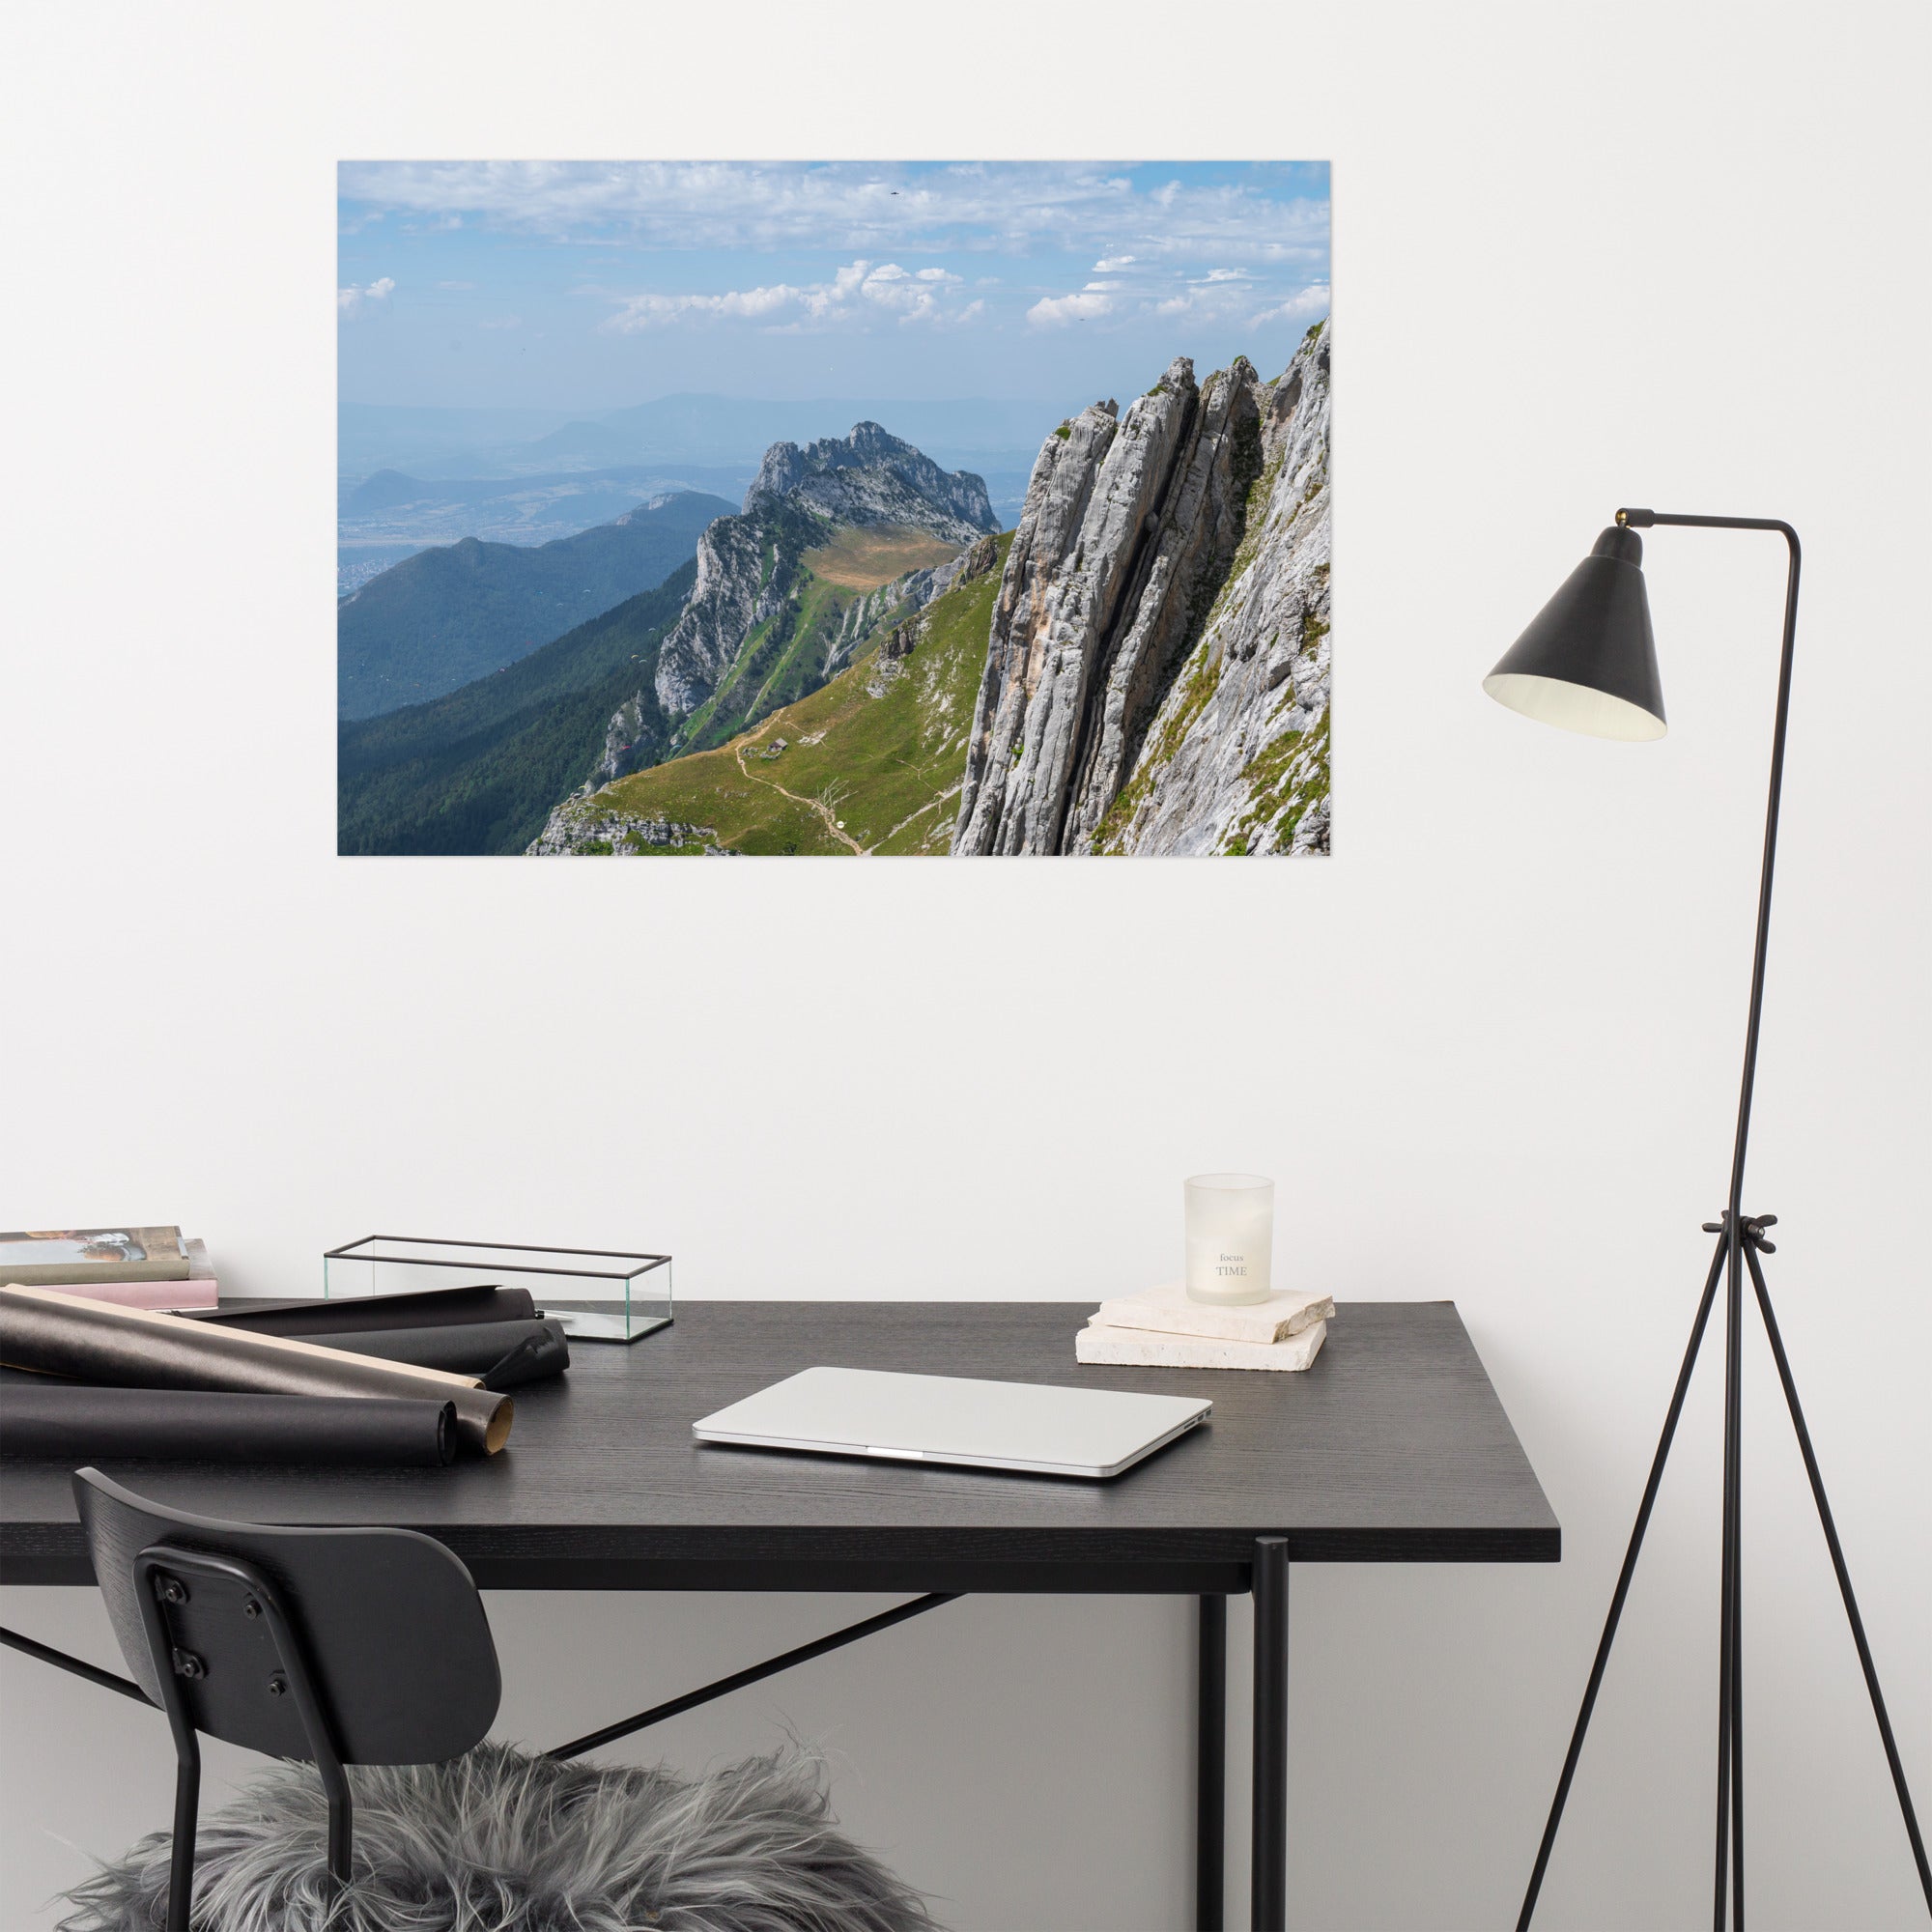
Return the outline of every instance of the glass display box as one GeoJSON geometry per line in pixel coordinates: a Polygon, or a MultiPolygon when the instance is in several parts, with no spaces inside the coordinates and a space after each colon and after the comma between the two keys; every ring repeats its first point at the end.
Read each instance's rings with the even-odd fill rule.
{"type": "Polygon", "coordinates": [[[331,1299],[482,1285],[527,1288],[539,1309],[559,1321],[572,1340],[631,1343],[670,1324],[673,1315],[671,1256],[375,1236],[326,1252],[324,1259],[324,1295],[331,1299]]]}

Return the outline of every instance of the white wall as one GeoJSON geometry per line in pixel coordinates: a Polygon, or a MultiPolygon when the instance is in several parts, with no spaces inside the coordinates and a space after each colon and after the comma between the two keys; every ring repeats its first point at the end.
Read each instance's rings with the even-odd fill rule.
{"type": "MultiPolygon", "coordinates": [[[[308,1291],[324,1245],[382,1225],[674,1249],[691,1296],[1096,1297],[1149,1280],[1175,1248],[1179,1176],[1232,1162],[1284,1178],[1292,1272],[1346,1297],[1455,1296],[1566,1529],[1561,1568],[1307,1570],[1293,1583],[1293,1912],[1299,1926],[1493,1926],[1513,1915],[1681,1348],[1725,1180],[1782,571],[1775,539],[1658,531],[1647,546],[1674,731],[1659,748],[1605,746],[1536,729],[1484,700],[1477,679],[1622,501],[1791,518],[1808,550],[1752,1206],[1782,1215],[1774,1285],[1908,1764],[1932,1810],[1924,1243],[1909,1219],[1927,1172],[1925,474],[1924,11],[1907,7],[645,7],[624,4],[40,8],[7,27],[6,608],[0,780],[0,1223],[156,1216],[204,1232],[236,1289],[308,1291]],[[1333,157],[1337,305],[1339,793],[1328,864],[540,866],[332,858],[332,167],[341,156],[1114,154],[1333,157]]],[[[675,1725],[655,1745],[685,1765],[763,1747],[785,1721],[836,1752],[838,1804],[965,1929],[1179,1926],[1189,1888],[1184,1605],[976,1600],[675,1725]]],[[[1760,1344],[1747,1358],[1747,1669],[1752,1917],[1764,1928],[1917,1924],[1916,1883],[1799,1464],[1760,1344]]],[[[1707,1898],[1716,1699],[1717,1375],[1698,1385],[1545,1895],[1550,1927],[1681,1923],[1707,1898]]],[[[542,1742],[831,1626],[851,1601],[495,1598],[512,1732],[542,1742]]],[[[41,1901],[101,1852],[166,1821],[167,1747],[155,1720],[5,1655],[4,1923],[51,1924],[41,1901]]],[[[90,1596],[10,1589],[4,1621],[111,1656],[90,1596]]]]}

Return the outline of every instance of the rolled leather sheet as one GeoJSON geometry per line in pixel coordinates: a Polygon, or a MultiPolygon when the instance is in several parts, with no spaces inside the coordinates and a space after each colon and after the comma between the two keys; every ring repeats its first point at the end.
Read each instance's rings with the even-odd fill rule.
{"type": "Polygon", "coordinates": [[[440,1466],[454,1460],[456,1416],[450,1402],[89,1386],[42,1378],[9,1378],[0,1384],[0,1456],[59,1460],[72,1468],[97,1459],[137,1459],[332,1466],[440,1466]]]}
{"type": "Polygon", "coordinates": [[[491,1385],[502,1389],[560,1374],[570,1363],[569,1348],[560,1322],[552,1319],[524,1321],[450,1324],[439,1327],[384,1329],[368,1332],[318,1334],[306,1338],[324,1347],[480,1378],[504,1365],[514,1353],[519,1357],[514,1367],[491,1385]]]}
{"type": "Polygon", "coordinates": [[[481,1388],[474,1378],[325,1348],[303,1340],[213,1326],[173,1315],[99,1304],[46,1289],[0,1285],[0,1364],[102,1384],[263,1394],[436,1400],[454,1405],[460,1445],[479,1455],[497,1452],[508,1437],[515,1407],[507,1396],[481,1388]]]}
{"type": "Polygon", "coordinates": [[[486,1284],[454,1288],[360,1296],[233,1302],[192,1316],[194,1320],[218,1326],[307,1338],[327,1335],[539,1319],[529,1291],[486,1284]]]}

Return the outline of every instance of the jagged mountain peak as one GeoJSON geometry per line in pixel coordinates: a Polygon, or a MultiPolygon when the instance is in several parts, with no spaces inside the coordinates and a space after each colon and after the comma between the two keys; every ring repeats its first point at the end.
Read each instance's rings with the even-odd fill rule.
{"type": "Polygon", "coordinates": [[[999,527],[981,477],[970,471],[948,472],[918,448],[869,419],[856,424],[846,437],[819,439],[802,447],[791,440],[776,442],[767,449],[758,472],[744,499],[747,516],[774,503],[791,500],[838,522],[861,525],[894,523],[923,528],[964,543],[999,527]]]}
{"type": "Polygon", "coordinates": [[[968,471],[948,472],[920,449],[867,419],[841,438],[820,439],[803,446],[787,440],[771,443],[738,516],[720,518],[698,544],[696,580],[686,608],[660,651],[656,674],[656,699],[668,716],[682,720],[705,706],[749,642],[762,649],[776,634],[788,637],[800,614],[807,552],[834,540],[839,527],[930,536],[961,549],[999,529],[982,477],[968,471]]]}

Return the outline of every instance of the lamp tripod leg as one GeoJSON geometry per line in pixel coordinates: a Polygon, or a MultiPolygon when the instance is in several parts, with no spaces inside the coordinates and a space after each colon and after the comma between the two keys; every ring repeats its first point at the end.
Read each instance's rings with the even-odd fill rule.
{"type": "Polygon", "coordinates": [[[1726,1278],[1724,1445],[1723,1454],[1716,1846],[1714,1889],[1714,1932],[1725,1932],[1727,1897],[1736,1901],[1732,1926],[1743,1932],[1743,1810],[1741,1739],[1741,1407],[1742,1276],[1741,1232],[1736,1214],[1724,1216],[1723,1263],[1726,1278]]]}
{"type": "Polygon", "coordinates": [[[1728,1239],[1720,1239],[1704,1285],[1695,1319],[1611,1602],[1518,1921],[1518,1932],[1528,1931],[1621,1615],[1704,1335],[1728,1250],[1728,1239]]]}
{"type": "Polygon", "coordinates": [[[1743,1272],[1741,1251],[1733,1254],[1733,1317],[1737,1339],[1732,1371],[1728,1454],[1731,1464],[1731,1647],[1732,1664],[1730,1682],[1731,1830],[1733,1918],[1734,1932],[1745,1932],[1745,1842],[1744,1820],[1742,1580],[1742,1475],[1744,1461],[1742,1434],[1743,1272]]]}
{"type": "Polygon", "coordinates": [[[1747,1244],[1745,1255],[1776,1365],[1788,1406],[1859,1657],[1928,1910],[1932,1914],[1932,1871],[1912,1801],[1834,1522],[1755,1247],[1747,1244]]]}
{"type": "Polygon", "coordinates": [[[1728,1412],[1732,1535],[1730,1727],[1733,1925],[1740,1932],[1745,1929],[1745,1841],[1744,1823],[1742,1579],[1742,1474],[1744,1463],[1742,1426],[1744,1320],[1742,1238],[1734,1236],[1731,1316],[1736,1337],[1731,1369],[1728,1412]]]}

